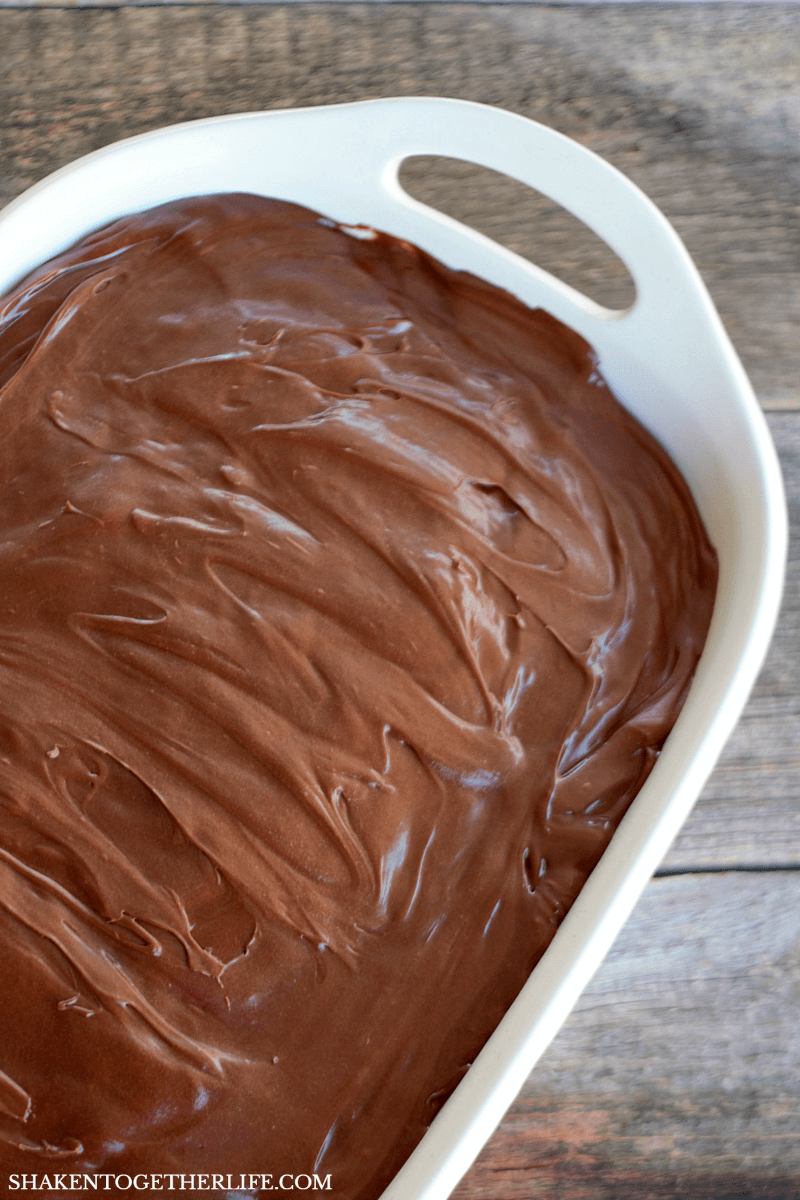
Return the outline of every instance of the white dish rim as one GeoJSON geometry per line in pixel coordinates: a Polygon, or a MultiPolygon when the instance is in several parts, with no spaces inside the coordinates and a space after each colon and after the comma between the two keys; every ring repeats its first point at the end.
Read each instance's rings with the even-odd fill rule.
{"type": "MultiPolygon", "coordinates": [[[[207,118],[126,138],[67,165],[21,194],[0,214],[0,295],[33,267],[105,221],[74,210],[82,191],[104,179],[113,217],[195,191],[252,190],[296,200],[344,222],[370,224],[414,241],[452,266],[463,266],[514,292],[528,303],[541,303],[581,332],[598,348],[604,372],[619,396],[664,440],[689,479],[705,517],[720,525],[721,589],[709,642],[683,712],[655,768],[539,965],[467,1075],[439,1113],[425,1137],[385,1191],[383,1200],[443,1200],[470,1165],[602,959],[689,811],[746,702],[769,643],[780,604],[788,524],[780,470],[761,410],[699,276],[673,229],[640,190],[601,158],[551,129],[505,111],[463,100],[411,97],[207,118]],[[487,239],[410,198],[396,178],[402,160],[416,154],[441,154],[490,166],[548,194],[590,225],[627,264],[637,285],[637,301],[625,312],[608,312],[487,239]],[[153,185],[146,160],[160,164],[161,180],[183,178],[214,177],[260,137],[284,165],[279,188],[191,186],[173,193],[153,185]],[[685,397],[685,434],[664,435],[662,405],[685,397]],[[354,178],[325,204],[319,181],[329,182],[339,159],[354,178]],[[51,232],[43,253],[25,250],[48,215],[63,230],[61,240],[51,232]],[[718,448],[720,415],[737,427],[718,448]],[[691,457],[696,453],[711,464],[711,485],[691,457]],[[122,190],[136,201],[114,210],[122,190]],[[121,185],[118,175],[127,161],[129,173],[121,185]],[[702,409],[708,395],[713,417],[702,409]],[[745,454],[746,468],[731,456],[745,454]],[[303,155],[295,150],[302,134],[303,155]]],[[[258,170],[241,162],[237,179],[258,178],[258,170]]]]}

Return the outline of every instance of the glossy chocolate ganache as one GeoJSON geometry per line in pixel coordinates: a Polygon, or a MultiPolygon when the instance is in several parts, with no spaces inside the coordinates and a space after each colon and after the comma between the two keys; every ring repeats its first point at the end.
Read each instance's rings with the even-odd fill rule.
{"type": "Polygon", "coordinates": [[[704,641],[715,593],[716,561],[684,482],[659,446],[608,392],[585,341],[548,315],[385,234],[358,237],[304,208],[245,195],[185,199],[114,223],[37,270],[0,307],[0,1173],[223,1173],[328,1173],[336,1200],[376,1200],[523,985],[647,775],[682,704],[704,641]]]}

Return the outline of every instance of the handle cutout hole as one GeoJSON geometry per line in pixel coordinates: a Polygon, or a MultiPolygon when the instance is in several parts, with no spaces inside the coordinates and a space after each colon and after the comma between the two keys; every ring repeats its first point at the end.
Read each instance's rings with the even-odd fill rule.
{"type": "Polygon", "coordinates": [[[604,241],[579,219],[548,197],[509,177],[488,168],[457,159],[428,155],[408,157],[401,165],[399,178],[402,186],[412,197],[480,232],[560,279],[598,304],[612,310],[628,310],[636,299],[635,284],[626,266],[604,241]]]}

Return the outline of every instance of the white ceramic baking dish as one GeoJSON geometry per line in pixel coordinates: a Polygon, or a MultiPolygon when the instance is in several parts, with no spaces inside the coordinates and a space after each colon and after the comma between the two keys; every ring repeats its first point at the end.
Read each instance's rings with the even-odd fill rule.
{"type": "Polygon", "coordinates": [[[475,1157],[597,967],[685,818],[741,711],[770,639],[780,600],[786,540],[786,513],[776,456],[756,400],[696,270],[671,226],[639,190],[602,159],[552,130],[504,111],[452,99],[389,99],[334,107],[228,116],[163,129],[112,145],[61,170],[16,199],[0,215],[0,293],[45,259],[112,218],[181,196],[219,191],[249,191],[300,202],[346,223],[373,225],[416,243],[453,267],[467,269],[514,293],[530,306],[543,306],[585,336],[599,353],[603,372],[618,395],[668,449],[690,485],[720,558],[719,592],[708,642],[686,705],[659,761],[547,952],[504,1020],[384,1196],[384,1200],[442,1200],[475,1157]],[[410,155],[442,155],[483,164],[538,189],[582,219],[620,256],[636,282],[636,301],[628,311],[612,313],[484,237],[410,198],[398,184],[398,166],[410,155]]]}

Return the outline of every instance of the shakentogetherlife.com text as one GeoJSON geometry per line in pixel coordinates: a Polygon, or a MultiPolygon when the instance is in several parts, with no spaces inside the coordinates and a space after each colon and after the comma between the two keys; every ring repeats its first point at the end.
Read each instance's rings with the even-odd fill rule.
{"type": "Polygon", "coordinates": [[[231,1193],[251,1193],[258,1190],[295,1191],[328,1191],[332,1190],[331,1175],[285,1174],[278,1176],[270,1174],[139,1174],[135,1175],[52,1173],[43,1175],[30,1174],[10,1174],[9,1179],[9,1191],[40,1191],[68,1193],[79,1191],[221,1191],[231,1193]]]}

